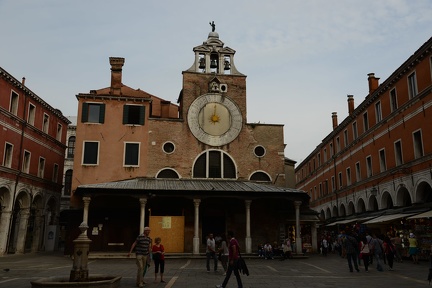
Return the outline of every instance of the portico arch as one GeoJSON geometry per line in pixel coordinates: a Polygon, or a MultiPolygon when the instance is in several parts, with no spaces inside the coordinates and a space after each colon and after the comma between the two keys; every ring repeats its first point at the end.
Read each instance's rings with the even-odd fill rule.
{"type": "Polygon", "coordinates": [[[409,192],[405,186],[399,186],[399,188],[396,193],[396,206],[401,207],[408,207],[412,205],[412,200],[409,192]]]}

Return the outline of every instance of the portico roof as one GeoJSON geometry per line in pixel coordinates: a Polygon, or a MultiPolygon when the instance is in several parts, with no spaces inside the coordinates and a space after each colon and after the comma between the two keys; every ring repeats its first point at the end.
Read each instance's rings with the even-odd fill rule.
{"type": "Polygon", "coordinates": [[[159,196],[177,196],[184,195],[211,196],[223,196],[227,197],[232,196],[246,196],[254,198],[268,197],[272,198],[279,197],[295,200],[308,201],[310,196],[301,190],[290,188],[273,186],[273,185],[247,181],[227,180],[187,179],[166,179],[144,178],[136,178],[118,181],[94,184],[81,185],[77,187],[75,194],[79,195],[100,194],[118,194],[120,189],[122,194],[127,193],[137,195],[141,194],[145,195],[149,193],[155,194],[159,196]]]}

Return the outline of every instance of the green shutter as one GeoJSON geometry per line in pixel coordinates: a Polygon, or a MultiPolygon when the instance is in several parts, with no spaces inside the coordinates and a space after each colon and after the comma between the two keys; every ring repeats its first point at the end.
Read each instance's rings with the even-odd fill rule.
{"type": "Polygon", "coordinates": [[[123,108],[123,124],[128,124],[129,112],[129,107],[128,105],[124,105],[123,108]]]}
{"type": "Polygon", "coordinates": [[[145,106],[141,106],[140,109],[140,116],[139,123],[140,125],[144,125],[145,121],[145,106]]]}
{"type": "Polygon", "coordinates": [[[101,104],[100,107],[99,123],[104,123],[105,115],[105,104],[101,104]]]}
{"type": "Polygon", "coordinates": [[[83,123],[88,122],[88,103],[83,103],[82,106],[82,113],[81,122],[83,123]]]}

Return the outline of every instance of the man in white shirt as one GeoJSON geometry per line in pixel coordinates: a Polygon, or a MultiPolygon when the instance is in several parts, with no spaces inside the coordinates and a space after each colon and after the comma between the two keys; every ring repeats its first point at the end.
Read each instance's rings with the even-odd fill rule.
{"type": "Polygon", "coordinates": [[[218,262],[217,258],[215,240],[212,233],[211,232],[208,236],[207,240],[206,253],[206,264],[207,272],[210,272],[210,259],[213,258],[214,260],[214,272],[217,272],[217,266],[218,262]]]}

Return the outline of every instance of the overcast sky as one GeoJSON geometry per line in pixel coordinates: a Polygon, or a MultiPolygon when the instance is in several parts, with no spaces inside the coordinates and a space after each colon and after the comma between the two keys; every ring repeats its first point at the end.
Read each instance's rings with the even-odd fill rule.
{"type": "Polygon", "coordinates": [[[110,86],[109,56],[126,57],[122,79],[124,84],[176,103],[182,84],[182,72],[193,64],[194,56],[192,48],[203,43],[211,30],[209,22],[214,21],[221,41],[236,51],[235,64],[238,70],[247,76],[247,121],[285,125],[285,156],[301,163],[332,130],[331,113],[337,111],[340,124],[347,115],[347,94],[354,95],[356,108],[368,94],[367,74],[372,72],[383,81],[432,36],[432,0],[279,0],[220,0],[216,1],[174,0],[169,1],[155,0],[114,1],[110,0],[0,0],[0,66],[18,79],[26,76],[26,86],[53,107],[61,110],[65,116],[77,116],[77,100],[75,95],[110,86]]]}

